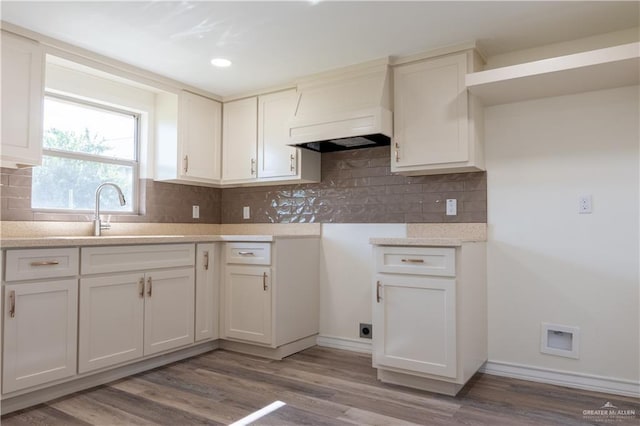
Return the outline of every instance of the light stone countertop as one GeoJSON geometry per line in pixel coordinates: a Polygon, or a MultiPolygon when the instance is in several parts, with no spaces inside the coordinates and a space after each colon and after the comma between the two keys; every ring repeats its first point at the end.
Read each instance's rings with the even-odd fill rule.
{"type": "Polygon", "coordinates": [[[272,242],[278,239],[285,238],[319,238],[319,236],[301,235],[185,235],[132,235],[128,236],[71,236],[67,237],[59,236],[52,237],[4,238],[0,240],[0,245],[3,249],[8,248],[43,248],[54,247],[87,246],[127,245],[150,244],[185,243],[210,242],[272,242]]]}
{"type": "Polygon", "coordinates": [[[428,246],[453,247],[462,246],[463,243],[478,242],[484,242],[484,239],[462,238],[428,238],[424,237],[416,238],[398,238],[388,237],[386,238],[370,238],[369,242],[373,245],[394,246],[428,246]]]}

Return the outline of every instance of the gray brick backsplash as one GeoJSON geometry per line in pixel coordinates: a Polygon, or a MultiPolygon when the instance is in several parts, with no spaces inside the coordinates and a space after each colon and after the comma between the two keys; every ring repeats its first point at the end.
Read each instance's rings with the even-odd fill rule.
{"type": "MultiPolygon", "coordinates": [[[[279,185],[220,189],[158,182],[148,179],[140,180],[140,215],[112,215],[111,221],[130,222],[217,223],[304,223],[313,222],[336,223],[425,223],[456,222],[486,222],[486,176],[485,172],[406,177],[390,173],[390,153],[388,147],[365,149],[322,154],[322,182],[313,184],[279,185]],[[458,198],[458,216],[445,216],[445,202],[447,198],[458,198]],[[251,208],[251,220],[242,220],[242,209],[245,205],[251,208]],[[200,205],[200,219],[192,219],[192,205],[200,205]]],[[[31,193],[31,169],[1,169],[0,179],[1,220],[41,220],[84,221],[91,220],[91,214],[63,214],[47,212],[35,212],[30,209],[31,193]]]]}

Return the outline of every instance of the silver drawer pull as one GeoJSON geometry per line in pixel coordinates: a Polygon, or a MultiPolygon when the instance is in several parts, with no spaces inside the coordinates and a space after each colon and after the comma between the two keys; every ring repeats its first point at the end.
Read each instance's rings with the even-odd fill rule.
{"type": "Polygon", "coordinates": [[[401,262],[406,263],[424,263],[424,260],[422,259],[401,259],[401,262]]]}
{"type": "Polygon", "coordinates": [[[240,251],[239,250],[238,255],[245,256],[253,256],[255,255],[254,252],[240,251]]]}
{"type": "Polygon", "coordinates": [[[59,261],[51,260],[53,261],[40,261],[32,262],[31,261],[30,266],[38,267],[36,266],[51,266],[58,265],[59,263],[59,261]]]}

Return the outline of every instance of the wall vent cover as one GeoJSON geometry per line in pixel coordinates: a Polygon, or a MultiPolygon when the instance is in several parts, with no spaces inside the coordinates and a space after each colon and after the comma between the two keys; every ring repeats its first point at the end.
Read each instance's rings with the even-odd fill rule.
{"type": "Polygon", "coordinates": [[[546,323],[541,323],[541,353],[577,359],[579,358],[579,333],[580,331],[578,327],[554,324],[546,323]]]}

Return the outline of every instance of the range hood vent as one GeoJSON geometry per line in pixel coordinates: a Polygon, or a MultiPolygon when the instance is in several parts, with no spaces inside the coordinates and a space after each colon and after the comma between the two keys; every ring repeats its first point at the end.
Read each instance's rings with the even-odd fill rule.
{"type": "Polygon", "coordinates": [[[388,59],[318,75],[298,82],[298,99],[295,113],[289,127],[289,144],[297,147],[309,149],[320,152],[336,151],[389,145],[392,135],[392,121],[388,59]]]}

